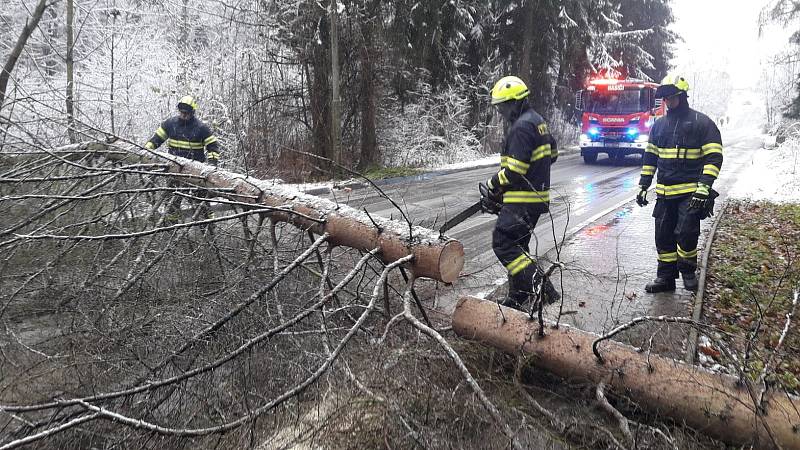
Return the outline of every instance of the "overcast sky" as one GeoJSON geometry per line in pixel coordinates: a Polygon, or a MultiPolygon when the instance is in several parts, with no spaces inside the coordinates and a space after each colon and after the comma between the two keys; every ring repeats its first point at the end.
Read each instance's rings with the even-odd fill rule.
{"type": "Polygon", "coordinates": [[[746,87],[757,82],[760,72],[760,63],[782,48],[787,46],[788,32],[782,27],[772,26],[762,38],[758,38],[758,20],[759,12],[768,1],[764,0],[673,0],[672,4],[676,22],[672,28],[683,37],[684,41],[677,43],[675,65],[677,71],[685,71],[689,68],[705,64],[713,64],[727,67],[735,87],[746,87]]]}

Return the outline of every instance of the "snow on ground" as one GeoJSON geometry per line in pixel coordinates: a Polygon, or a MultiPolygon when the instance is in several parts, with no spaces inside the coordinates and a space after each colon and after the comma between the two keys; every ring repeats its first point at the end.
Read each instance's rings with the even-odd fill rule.
{"type": "MultiPolygon", "coordinates": [[[[314,183],[286,184],[285,186],[293,188],[301,192],[321,193],[327,191],[337,189],[345,189],[354,184],[362,184],[366,182],[362,179],[352,178],[347,180],[318,182],[314,183]]],[[[500,160],[499,153],[495,153],[486,157],[474,160],[460,162],[432,167],[423,168],[420,170],[434,172],[460,170],[495,165],[499,165],[500,160]]]]}
{"type": "Polygon", "coordinates": [[[775,202],[792,203],[800,203],[800,138],[793,138],[788,140],[779,147],[772,149],[762,149],[753,153],[751,165],[743,170],[738,179],[729,193],[731,198],[756,200],[767,200],[775,202]]]}
{"type": "Polygon", "coordinates": [[[491,165],[499,165],[500,161],[499,152],[486,157],[475,160],[456,163],[439,166],[429,169],[432,171],[444,171],[466,169],[491,165]]]}

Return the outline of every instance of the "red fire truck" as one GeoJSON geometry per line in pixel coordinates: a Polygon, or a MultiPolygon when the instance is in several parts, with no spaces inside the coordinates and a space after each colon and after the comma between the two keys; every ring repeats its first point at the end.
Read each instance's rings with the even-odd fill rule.
{"type": "Polygon", "coordinates": [[[656,119],[665,113],[665,108],[660,99],[655,99],[657,84],[636,79],[613,79],[604,78],[591,80],[585,90],[576,93],[576,106],[581,112],[581,133],[579,142],[582,157],[587,164],[595,163],[599,153],[606,153],[611,161],[617,161],[629,154],[643,154],[649,137],[649,131],[656,119]]]}

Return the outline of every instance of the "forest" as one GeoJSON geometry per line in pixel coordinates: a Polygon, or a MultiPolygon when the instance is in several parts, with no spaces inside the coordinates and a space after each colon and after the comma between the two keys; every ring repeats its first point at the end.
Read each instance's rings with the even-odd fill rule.
{"type": "Polygon", "coordinates": [[[666,72],[677,36],[667,28],[674,20],[667,0],[529,1],[345,1],[334,4],[315,1],[215,1],[107,0],[87,2],[41,0],[35,2],[14,2],[0,13],[2,50],[6,64],[0,80],[4,149],[27,141],[30,134],[51,146],[93,139],[118,139],[142,146],[162,121],[174,113],[177,99],[192,94],[199,101],[199,116],[214,127],[222,145],[224,166],[235,171],[294,181],[335,177],[335,163],[358,171],[381,167],[413,167],[467,160],[495,150],[500,135],[487,99],[490,86],[507,73],[518,75],[529,84],[533,106],[552,122],[564,140],[575,139],[573,97],[589,77],[608,74],[659,81],[666,72]],[[330,163],[308,155],[324,156],[330,163]]]}

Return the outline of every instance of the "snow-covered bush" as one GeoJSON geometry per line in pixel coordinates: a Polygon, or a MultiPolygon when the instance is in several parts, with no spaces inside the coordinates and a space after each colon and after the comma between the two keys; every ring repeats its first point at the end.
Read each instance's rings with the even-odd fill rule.
{"type": "Polygon", "coordinates": [[[426,168],[476,159],[483,156],[481,145],[474,130],[465,126],[471,105],[467,95],[453,87],[437,92],[432,92],[428,84],[420,84],[415,94],[416,102],[406,104],[402,110],[397,109],[397,100],[393,98],[388,99],[387,107],[382,108],[378,116],[379,126],[378,143],[382,150],[383,164],[389,167],[399,167],[404,166],[426,168]]]}
{"type": "Polygon", "coordinates": [[[550,114],[550,117],[545,117],[548,123],[550,130],[557,142],[560,149],[561,148],[577,145],[580,132],[579,126],[566,119],[560,111],[556,111],[550,114]]]}

